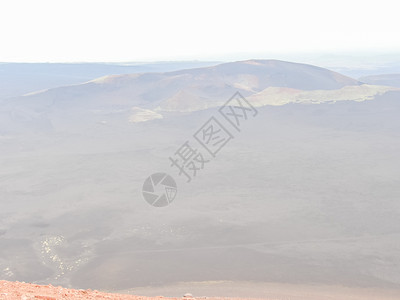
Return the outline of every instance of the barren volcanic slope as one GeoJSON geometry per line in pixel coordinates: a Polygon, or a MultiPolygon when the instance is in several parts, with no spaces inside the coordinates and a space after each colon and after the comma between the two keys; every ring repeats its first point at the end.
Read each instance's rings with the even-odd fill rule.
{"type": "Polygon", "coordinates": [[[400,209],[400,139],[400,92],[392,88],[371,87],[329,71],[310,66],[274,61],[246,61],[206,68],[168,73],[155,73],[107,77],[80,85],[59,88],[3,102],[0,109],[0,278],[7,280],[116,291],[138,288],[171,286],[181,282],[229,282],[276,283],[400,289],[400,230],[398,224],[400,209]],[[249,118],[239,132],[225,120],[225,127],[233,137],[214,158],[192,137],[211,117],[221,117],[216,106],[228,100],[238,89],[257,107],[258,116],[249,118]],[[178,186],[177,198],[166,208],[153,208],[142,198],[143,181],[154,172],[165,172],[174,177],[178,186]],[[209,160],[190,183],[169,161],[186,140],[209,160]],[[199,107],[179,113],[183,107],[193,108],[201,100],[214,105],[201,111],[199,107]],[[278,97],[269,103],[271,95],[285,95],[284,101],[278,97]],[[291,71],[300,77],[298,86],[292,77],[291,71]],[[162,108],[162,104],[169,104],[170,111],[162,108]]]}

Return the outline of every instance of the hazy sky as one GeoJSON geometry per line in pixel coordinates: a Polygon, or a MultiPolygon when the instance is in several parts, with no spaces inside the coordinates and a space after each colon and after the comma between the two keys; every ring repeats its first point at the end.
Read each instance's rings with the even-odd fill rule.
{"type": "Polygon", "coordinates": [[[219,59],[226,58],[260,56],[264,53],[323,52],[348,51],[400,51],[399,29],[400,25],[399,11],[395,1],[356,1],[346,0],[324,1],[320,0],[292,1],[287,0],[271,1],[220,1],[216,0],[188,1],[171,0],[165,1],[145,0],[141,1],[115,0],[0,0],[0,61],[144,61],[186,59],[219,59]]]}

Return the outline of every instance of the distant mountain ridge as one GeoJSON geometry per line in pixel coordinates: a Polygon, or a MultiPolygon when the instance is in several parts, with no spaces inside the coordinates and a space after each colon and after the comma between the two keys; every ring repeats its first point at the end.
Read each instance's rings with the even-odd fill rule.
{"type": "Polygon", "coordinates": [[[160,73],[142,73],[122,75],[112,75],[106,76],[80,84],[55,88],[26,95],[33,99],[38,97],[42,98],[51,98],[55,101],[67,98],[71,101],[75,99],[83,99],[87,101],[95,98],[97,104],[101,104],[103,99],[108,103],[142,105],[151,107],[155,103],[159,103],[183,93],[209,99],[224,99],[238,90],[246,96],[260,92],[269,87],[282,87],[303,90],[326,90],[339,89],[345,86],[359,86],[361,82],[335,72],[322,68],[310,65],[273,60],[248,60],[221,64],[215,66],[160,73]]]}
{"type": "Polygon", "coordinates": [[[213,80],[222,80],[227,84],[250,91],[259,91],[269,87],[286,87],[304,90],[327,89],[337,89],[349,85],[360,85],[361,82],[333,71],[312,65],[275,60],[247,60],[221,64],[210,67],[191,69],[189,73],[188,70],[175,71],[169,74],[174,75],[190,74],[196,79],[203,79],[206,77],[213,80]]]}
{"type": "Polygon", "coordinates": [[[11,110],[26,118],[36,117],[42,113],[51,114],[55,110],[61,115],[74,111],[85,119],[94,114],[111,114],[115,117],[117,111],[127,122],[139,122],[162,118],[163,111],[170,112],[187,112],[205,109],[221,105],[234,94],[238,91],[256,106],[273,105],[282,105],[288,103],[320,103],[328,101],[339,101],[346,100],[361,101],[373,99],[377,95],[382,94],[396,88],[368,86],[357,80],[323,68],[311,65],[275,60],[248,60],[220,64],[212,66],[160,73],[155,72],[104,76],[81,84],[59,87],[33,93],[8,100],[3,106],[3,110],[11,110]]]}
{"type": "Polygon", "coordinates": [[[183,69],[214,65],[218,62],[194,61],[173,61],[175,62],[129,63],[34,63],[0,63],[0,99],[15,97],[35,91],[73,84],[77,84],[103,76],[114,74],[124,74],[150,72],[166,72],[183,69]]]}
{"type": "Polygon", "coordinates": [[[400,74],[383,74],[379,75],[375,75],[362,77],[359,80],[363,82],[368,84],[379,85],[391,86],[400,88],[400,74]]]}

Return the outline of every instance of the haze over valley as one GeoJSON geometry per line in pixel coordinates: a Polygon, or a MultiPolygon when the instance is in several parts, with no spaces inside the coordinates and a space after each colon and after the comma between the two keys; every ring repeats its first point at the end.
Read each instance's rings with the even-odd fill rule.
{"type": "Polygon", "coordinates": [[[66,85],[54,85],[2,98],[0,104],[0,217],[0,279],[115,291],[138,289],[142,287],[175,286],[182,282],[234,282],[340,286],[355,288],[400,289],[400,234],[398,225],[400,186],[399,134],[400,90],[395,75],[355,78],[313,65],[276,60],[251,60],[190,66],[183,69],[169,65],[172,70],[143,71],[130,73],[120,72],[107,75],[109,66],[99,65],[97,71],[79,78],[80,68],[72,70],[66,85]],[[238,91],[258,112],[241,123],[240,132],[222,118],[221,122],[233,137],[214,158],[193,139],[193,135],[212,117],[221,117],[218,111],[238,91]],[[175,200],[165,208],[155,208],[143,200],[142,189],[144,180],[154,172],[166,172],[176,180],[178,190],[175,200]],[[188,140],[208,161],[189,183],[169,159],[188,140]]]}

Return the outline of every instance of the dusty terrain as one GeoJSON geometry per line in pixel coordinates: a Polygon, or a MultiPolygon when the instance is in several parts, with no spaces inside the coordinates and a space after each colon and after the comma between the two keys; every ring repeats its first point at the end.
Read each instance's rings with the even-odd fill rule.
{"type": "MultiPolygon", "coordinates": [[[[396,300],[400,298],[400,291],[387,289],[359,288],[349,288],[338,286],[293,285],[289,284],[265,283],[261,284],[251,283],[243,284],[228,282],[218,282],[192,283],[182,284],[178,287],[192,291],[197,294],[182,293],[182,297],[174,297],[154,296],[150,297],[127,294],[108,293],[95,290],[77,290],[64,288],[59,286],[45,285],[40,285],[21,282],[0,281],[0,299],[15,300],[45,299],[46,300],[69,299],[95,299],[99,300],[103,299],[140,300],[158,300],[162,299],[169,300],[197,300],[203,299],[212,300],[226,300],[230,299],[243,300],[335,300],[396,300]],[[220,295],[222,290],[228,294],[234,293],[242,297],[217,297],[199,296],[205,294],[201,287],[207,287],[208,291],[216,295],[220,295]],[[244,293],[245,294],[251,296],[256,292],[266,296],[261,298],[253,298],[243,297],[244,293]]],[[[162,295],[169,294],[168,288],[153,288],[153,294],[158,293],[162,295]]],[[[145,289],[140,291],[148,295],[150,293],[145,289]]],[[[180,289],[175,286],[175,293],[180,289]]]]}
{"type": "MultiPolygon", "coordinates": [[[[150,297],[119,294],[105,293],[94,290],[76,290],[57,287],[50,285],[39,285],[26,283],[5,281],[0,281],[0,299],[15,300],[43,299],[45,300],[68,299],[108,299],[145,300],[168,299],[172,300],[181,299],[205,299],[214,300],[233,299],[231,298],[222,298],[198,297],[194,298],[189,295],[185,295],[180,298],[169,298],[161,296],[155,297],[150,297]]],[[[253,300],[257,299],[252,298],[253,300]]]]}
{"type": "MultiPolygon", "coordinates": [[[[258,286],[241,293],[228,287],[197,290],[191,285],[179,292],[165,290],[166,286],[181,282],[227,281],[232,282],[278,282],[296,285],[369,287],[400,289],[400,233],[398,222],[400,211],[400,138],[400,91],[387,92],[367,101],[335,101],[354,98],[351,89],[360,87],[356,81],[344,78],[336,83],[334,73],[310,66],[300,66],[287,63],[249,61],[215,67],[225,81],[216,84],[214,71],[197,69],[159,78],[153,73],[139,76],[111,77],[86,84],[58,88],[4,102],[0,106],[0,277],[11,282],[20,281],[84,289],[98,289],[132,295],[176,297],[188,292],[196,296],[233,297],[261,297],[265,299],[349,299],[347,291],[338,294],[337,289],[325,289],[317,294],[313,286],[303,292],[297,287],[278,287],[275,294],[258,286]],[[236,90],[235,83],[250,87],[252,91],[239,89],[250,102],[252,93],[262,94],[268,87],[288,92],[302,88],[301,101],[282,105],[257,106],[258,115],[243,122],[240,132],[215,108],[185,113],[171,112],[149,113],[181,90],[186,102],[187,87],[203,85],[201,91],[192,94],[224,103],[236,90]],[[151,206],[143,198],[143,182],[149,175],[160,171],[168,173],[176,179],[179,189],[178,196],[170,206],[160,209],[151,206]],[[169,161],[186,141],[209,161],[190,184],[169,161]],[[214,158],[194,136],[212,117],[218,119],[234,138],[214,158]],[[299,73],[315,74],[309,80],[295,81],[299,73]],[[336,93],[345,79],[346,98],[336,93]],[[164,117],[147,122],[135,122],[159,114],[164,117]],[[329,95],[328,102],[319,101],[322,90],[329,95]],[[271,86],[264,80],[269,73],[271,86]],[[149,286],[149,291],[137,290],[149,286]],[[154,286],[165,289],[155,291],[154,286]]],[[[257,98],[261,103],[272,94],[266,91],[265,98],[257,98]]],[[[172,101],[180,108],[189,103],[172,101]]]]}

